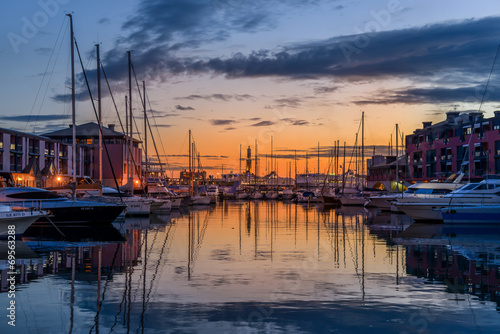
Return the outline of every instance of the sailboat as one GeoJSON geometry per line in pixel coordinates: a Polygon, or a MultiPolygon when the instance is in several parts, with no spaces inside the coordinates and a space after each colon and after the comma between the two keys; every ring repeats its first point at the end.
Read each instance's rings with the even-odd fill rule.
{"type": "MultiPolygon", "coordinates": [[[[343,186],[342,194],[340,197],[340,201],[342,205],[363,206],[367,204],[368,200],[364,196],[363,192],[364,188],[364,182],[362,178],[360,184],[359,181],[356,188],[352,187],[353,181],[351,176],[351,187],[346,191],[344,183],[343,186]]],[[[364,171],[364,112],[362,112],[361,125],[361,134],[362,140],[361,138],[362,143],[361,148],[362,153],[361,154],[361,177],[363,177],[364,171]]],[[[358,164],[356,160],[356,166],[358,164]]],[[[357,170],[358,175],[360,174],[357,170]]]]}

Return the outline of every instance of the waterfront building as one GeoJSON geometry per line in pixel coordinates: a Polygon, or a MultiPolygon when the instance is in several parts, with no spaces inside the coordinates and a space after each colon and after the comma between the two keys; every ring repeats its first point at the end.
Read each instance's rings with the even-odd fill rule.
{"type": "MultiPolygon", "coordinates": [[[[71,144],[43,136],[12,130],[0,128],[0,180],[3,186],[25,186],[40,187],[61,185],[69,182],[72,176],[73,167],[72,162],[73,152],[71,144]]],[[[85,162],[83,158],[87,156],[86,147],[78,146],[76,161],[77,161],[76,172],[77,177],[82,177],[86,175],[83,167],[85,162]]]]}
{"type": "Polygon", "coordinates": [[[400,191],[405,190],[405,187],[409,185],[405,180],[407,162],[404,155],[400,156],[396,162],[396,156],[373,155],[370,159],[367,159],[367,187],[375,189],[393,191],[400,191]],[[399,170],[399,175],[395,174],[397,169],[399,170]]]}
{"type": "MultiPolygon", "coordinates": [[[[102,126],[102,139],[103,143],[102,148],[102,161],[103,185],[110,186],[116,186],[114,176],[120,186],[128,183],[128,174],[129,168],[133,171],[134,179],[134,186],[139,183],[139,176],[142,175],[142,151],[139,145],[142,142],[132,137],[132,159],[127,159],[130,148],[130,137],[120,132],[115,131],[115,126],[109,123],[108,127],[102,126]]],[[[79,166],[82,173],[79,173],[77,168],[77,175],[82,176],[89,176],[96,181],[99,180],[99,127],[97,123],[91,122],[76,126],[76,137],[77,147],[82,151],[79,166]]],[[[45,134],[44,136],[66,144],[72,144],[72,127],[70,127],[49,133],[45,134]]],[[[79,157],[77,154],[77,161],[79,157]]]]}
{"type": "Polygon", "coordinates": [[[423,122],[423,128],[415,130],[413,134],[406,136],[406,155],[408,162],[408,167],[406,175],[406,179],[418,182],[434,179],[444,179],[453,174],[462,171],[470,175],[471,180],[480,180],[484,174],[500,174],[500,111],[495,111],[493,118],[485,118],[481,112],[462,113],[453,111],[448,113],[445,120],[434,125],[430,122],[423,122]]]}

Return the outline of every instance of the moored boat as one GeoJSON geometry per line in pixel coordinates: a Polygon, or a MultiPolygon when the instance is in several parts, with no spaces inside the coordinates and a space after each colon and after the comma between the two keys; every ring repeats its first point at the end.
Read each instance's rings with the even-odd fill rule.
{"type": "Polygon", "coordinates": [[[475,206],[459,206],[453,207],[453,206],[441,209],[440,209],[443,219],[443,223],[448,224],[464,224],[477,223],[481,224],[485,223],[492,224],[500,224],[500,205],[479,205],[475,206]]]}
{"type": "Polygon", "coordinates": [[[6,205],[0,205],[0,238],[6,238],[10,235],[15,235],[19,236],[23,234],[33,223],[45,215],[45,212],[37,210],[25,209],[14,209],[10,206],[6,205]]]}
{"type": "MultiPolygon", "coordinates": [[[[0,204],[9,205],[22,208],[49,211],[49,217],[51,221],[61,224],[72,224],[76,223],[89,224],[108,224],[114,221],[121,213],[125,208],[125,206],[111,203],[76,199],[70,199],[56,193],[44,189],[29,187],[7,187],[5,188],[0,188],[0,204]]],[[[45,220],[45,217],[41,217],[40,220],[45,220]]]]}

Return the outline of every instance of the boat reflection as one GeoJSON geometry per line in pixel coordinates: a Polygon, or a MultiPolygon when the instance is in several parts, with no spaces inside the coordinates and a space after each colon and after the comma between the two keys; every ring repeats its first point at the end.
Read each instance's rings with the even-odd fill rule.
{"type": "Polygon", "coordinates": [[[500,310],[500,224],[489,225],[471,224],[463,224],[455,226],[439,224],[435,225],[414,223],[396,238],[397,244],[405,245],[407,250],[406,257],[407,272],[412,275],[423,278],[430,282],[441,282],[445,284],[448,292],[458,294],[467,294],[474,295],[482,301],[491,301],[497,303],[497,310],[500,310]]]}

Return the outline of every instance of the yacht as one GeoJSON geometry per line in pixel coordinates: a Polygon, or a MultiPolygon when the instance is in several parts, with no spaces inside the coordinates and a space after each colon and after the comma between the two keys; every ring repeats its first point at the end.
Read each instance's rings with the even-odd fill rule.
{"type": "Polygon", "coordinates": [[[402,193],[397,193],[371,196],[370,199],[372,204],[384,211],[391,211],[391,208],[395,202],[403,198],[407,198],[415,200],[419,198],[423,198],[440,197],[464,186],[464,184],[460,183],[436,182],[423,182],[414,184],[408,187],[407,190],[402,193]]]}
{"type": "Polygon", "coordinates": [[[46,213],[42,211],[36,210],[18,209],[14,209],[10,206],[6,205],[0,205],[0,238],[4,239],[8,237],[9,235],[18,236],[22,235],[33,223],[45,215],[46,213]]]}
{"type": "Polygon", "coordinates": [[[208,185],[206,188],[206,192],[207,196],[211,199],[210,203],[213,204],[217,203],[219,196],[219,190],[217,185],[213,184],[214,185],[208,185]]]}
{"type": "Polygon", "coordinates": [[[100,196],[97,190],[87,191],[83,198],[89,199],[97,202],[112,203],[126,205],[126,216],[146,216],[151,213],[152,203],[153,205],[153,212],[161,206],[162,206],[163,202],[156,202],[151,199],[128,194],[122,191],[119,191],[115,188],[103,186],[100,192],[100,196]]]}
{"type": "Polygon", "coordinates": [[[447,194],[440,196],[417,198],[402,198],[395,202],[396,207],[415,220],[426,220],[443,221],[442,209],[454,207],[476,206],[485,205],[500,205],[500,176],[496,175],[486,175],[484,180],[478,183],[469,183],[447,194]]]}
{"type": "MultiPolygon", "coordinates": [[[[86,200],[72,199],[63,196],[54,192],[43,189],[31,187],[6,187],[0,189],[0,204],[21,208],[48,211],[48,218],[51,221],[61,224],[67,223],[70,224],[78,223],[93,224],[107,224],[113,222],[122,212],[125,208],[124,205],[86,200]]],[[[47,219],[45,216],[41,220],[47,219]]]]}

